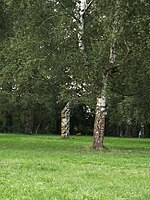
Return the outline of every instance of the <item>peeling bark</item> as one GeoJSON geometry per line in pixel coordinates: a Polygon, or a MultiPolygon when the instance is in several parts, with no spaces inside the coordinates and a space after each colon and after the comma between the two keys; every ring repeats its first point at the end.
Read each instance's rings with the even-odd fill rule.
{"type": "Polygon", "coordinates": [[[70,108],[69,101],[63,109],[61,113],[61,137],[64,138],[68,138],[70,134],[70,108]]]}
{"type": "MultiPolygon", "coordinates": [[[[81,0],[76,3],[75,15],[77,20],[78,30],[78,44],[80,52],[85,56],[86,55],[84,50],[85,50],[83,41],[84,27],[84,13],[88,5],[87,6],[86,0],[81,0]]],[[[63,109],[61,113],[61,136],[62,138],[66,138],[69,137],[70,131],[70,108],[69,103],[70,105],[69,101],[63,109]]]]}
{"type": "Polygon", "coordinates": [[[84,13],[86,9],[87,4],[86,1],[87,0],[80,0],[82,1],[78,1],[76,5],[76,9],[77,7],[76,12],[77,10],[76,16],[78,20],[78,42],[79,48],[82,53],[84,53],[85,49],[83,41],[84,29],[84,19],[83,15],[84,17],[84,13]]]}
{"type": "Polygon", "coordinates": [[[104,138],[105,126],[106,107],[106,97],[107,81],[107,76],[104,76],[103,79],[104,84],[102,90],[101,95],[97,97],[97,101],[95,113],[94,129],[93,132],[93,149],[99,150],[100,149],[104,148],[103,142],[104,138]]]}
{"type": "MultiPolygon", "coordinates": [[[[104,148],[103,142],[104,138],[105,126],[106,106],[106,102],[107,84],[107,77],[111,74],[113,73],[113,69],[115,68],[115,59],[116,55],[115,50],[116,38],[116,34],[118,31],[118,11],[116,10],[114,17],[115,18],[114,20],[112,32],[110,48],[109,55],[109,64],[107,69],[106,67],[106,72],[104,73],[102,82],[103,84],[101,95],[97,97],[96,111],[95,116],[94,128],[93,135],[94,136],[93,143],[93,149],[100,149],[104,148]]],[[[119,6],[119,2],[117,0],[117,7],[119,6]]]]}

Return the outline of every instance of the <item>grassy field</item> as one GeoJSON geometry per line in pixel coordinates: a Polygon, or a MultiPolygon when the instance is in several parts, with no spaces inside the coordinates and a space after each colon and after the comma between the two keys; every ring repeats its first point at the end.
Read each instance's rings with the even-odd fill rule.
{"type": "Polygon", "coordinates": [[[92,144],[92,137],[86,136],[76,137],[78,136],[71,137],[70,139],[64,140],[57,136],[26,135],[10,134],[0,134],[0,200],[66,200],[150,200],[150,139],[140,139],[136,138],[132,139],[122,138],[117,138],[105,137],[105,144],[109,150],[102,152],[91,151],[88,147],[92,144]]]}

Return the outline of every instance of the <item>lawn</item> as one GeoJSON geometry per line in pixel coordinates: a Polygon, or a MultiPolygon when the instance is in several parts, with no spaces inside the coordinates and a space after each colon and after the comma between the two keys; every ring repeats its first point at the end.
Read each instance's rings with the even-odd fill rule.
{"type": "Polygon", "coordinates": [[[88,136],[73,136],[69,139],[63,140],[58,136],[54,136],[10,134],[0,134],[0,200],[84,200],[150,200],[150,139],[126,138],[119,138],[105,137],[105,144],[108,149],[102,152],[92,151],[89,147],[92,142],[92,137],[88,136]]]}

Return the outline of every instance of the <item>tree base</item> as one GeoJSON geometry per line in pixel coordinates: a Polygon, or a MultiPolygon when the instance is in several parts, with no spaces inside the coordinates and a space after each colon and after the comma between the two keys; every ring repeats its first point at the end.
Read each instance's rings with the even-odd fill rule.
{"type": "Polygon", "coordinates": [[[105,146],[103,145],[101,146],[96,147],[98,146],[92,146],[91,148],[96,151],[104,151],[109,149],[105,146]]]}
{"type": "Polygon", "coordinates": [[[68,139],[70,137],[67,135],[61,135],[61,138],[64,139],[68,139]]]}

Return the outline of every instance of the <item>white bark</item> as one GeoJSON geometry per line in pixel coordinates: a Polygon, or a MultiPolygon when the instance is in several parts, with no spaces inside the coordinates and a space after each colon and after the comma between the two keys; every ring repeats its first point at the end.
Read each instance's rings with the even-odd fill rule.
{"type": "Polygon", "coordinates": [[[101,111],[104,111],[106,106],[106,94],[107,90],[106,92],[107,88],[107,75],[105,76],[103,76],[103,81],[102,79],[103,85],[103,86],[100,97],[97,97],[97,106],[101,107],[101,111]]]}
{"type": "Polygon", "coordinates": [[[86,9],[87,5],[86,0],[81,0],[77,2],[76,7],[76,16],[78,20],[78,42],[79,48],[82,53],[84,53],[85,48],[84,47],[83,39],[84,31],[84,13],[86,9]]]}
{"type": "Polygon", "coordinates": [[[109,66],[107,70],[106,75],[103,75],[103,81],[102,79],[103,84],[102,91],[101,90],[101,95],[97,97],[96,111],[95,116],[94,129],[93,136],[94,134],[93,147],[95,149],[99,149],[103,148],[103,142],[105,129],[105,125],[106,107],[106,101],[107,85],[107,81],[108,73],[111,73],[115,63],[115,55],[116,57],[115,51],[116,35],[118,28],[118,16],[116,11],[115,16],[115,18],[112,31],[112,37],[111,39],[112,41],[110,45],[109,58],[109,66]]]}
{"type": "MultiPolygon", "coordinates": [[[[77,2],[75,12],[76,17],[78,20],[78,45],[81,52],[85,55],[84,48],[85,50],[83,41],[84,27],[84,13],[86,9],[87,5],[86,0],[81,0],[77,2]]],[[[61,113],[61,137],[65,138],[69,136],[70,132],[70,110],[69,101],[66,106],[64,108],[61,113]]]]}
{"type": "Polygon", "coordinates": [[[69,137],[70,133],[70,108],[69,101],[63,109],[61,113],[61,137],[64,138],[65,138],[69,137]]]}
{"type": "Polygon", "coordinates": [[[103,76],[103,87],[100,95],[97,97],[97,101],[95,113],[94,129],[93,132],[93,148],[98,150],[102,148],[103,148],[103,143],[105,128],[105,117],[107,113],[106,112],[106,100],[107,84],[107,75],[105,76],[103,76]]]}

